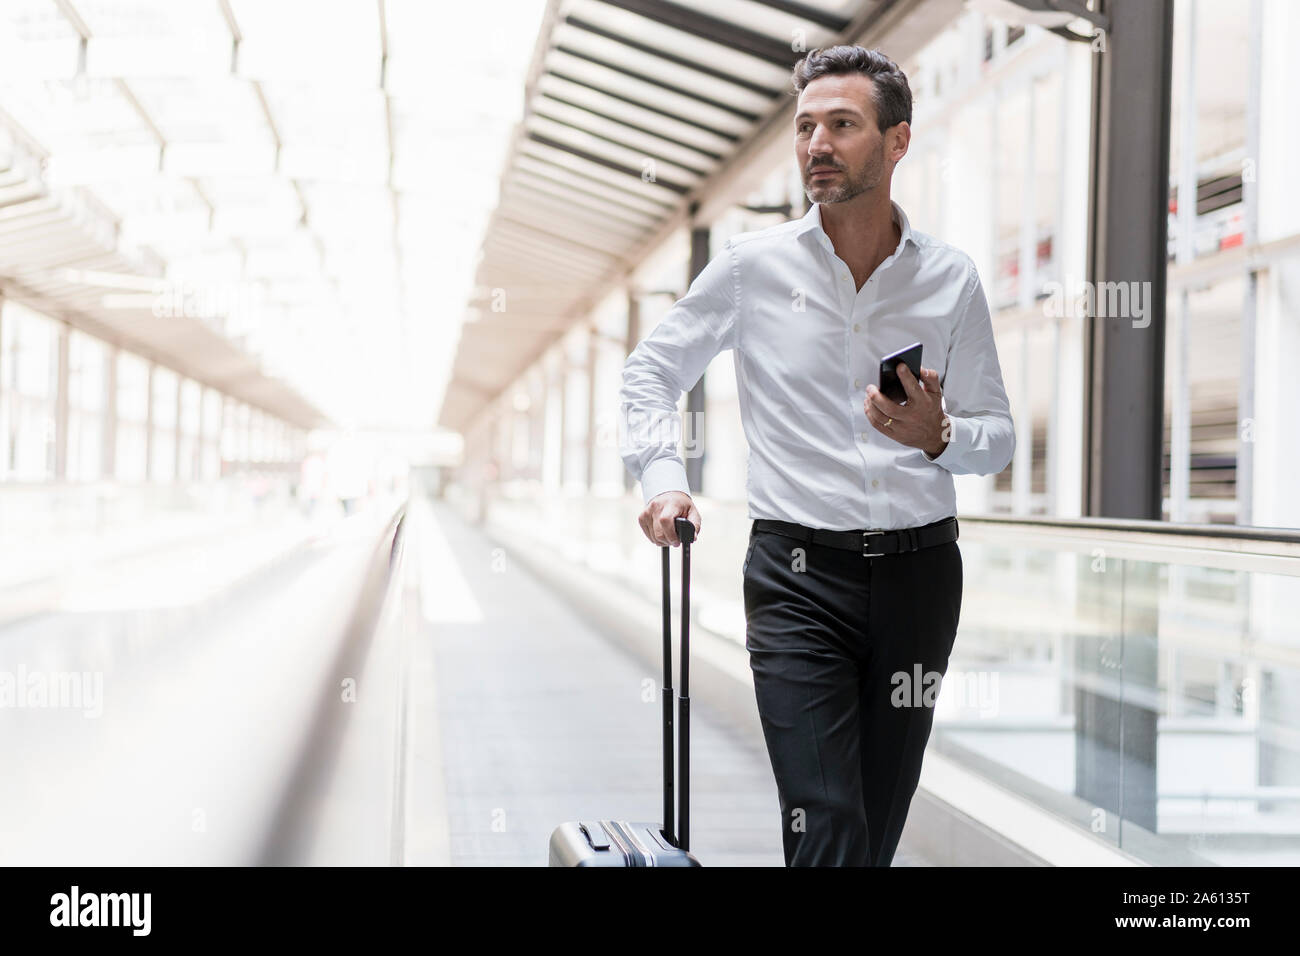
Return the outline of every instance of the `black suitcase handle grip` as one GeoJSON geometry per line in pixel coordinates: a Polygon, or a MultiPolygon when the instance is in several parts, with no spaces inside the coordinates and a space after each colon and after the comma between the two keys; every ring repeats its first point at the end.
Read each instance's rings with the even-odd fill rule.
{"type": "Polygon", "coordinates": [[[674,523],[677,536],[682,545],[688,545],[694,542],[695,536],[695,528],[693,523],[687,518],[678,516],[675,519],[674,523]]]}

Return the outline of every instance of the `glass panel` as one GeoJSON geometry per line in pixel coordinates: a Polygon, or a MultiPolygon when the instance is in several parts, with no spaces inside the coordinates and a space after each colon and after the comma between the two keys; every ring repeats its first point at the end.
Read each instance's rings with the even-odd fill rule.
{"type": "Polygon", "coordinates": [[[1300,600],[1300,576],[1203,563],[1192,557],[1155,560],[1111,553],[1113,545],[1026,540],[1009,529],[977,528],[963,524],[964,596],[960,630],[938,702],[933,747],[1145,861],[1159,865],[1295,865],[1300,859],[1300,712],[1290,703],[1300,685],[1300,625],[1293,612],[1300,600]]]}

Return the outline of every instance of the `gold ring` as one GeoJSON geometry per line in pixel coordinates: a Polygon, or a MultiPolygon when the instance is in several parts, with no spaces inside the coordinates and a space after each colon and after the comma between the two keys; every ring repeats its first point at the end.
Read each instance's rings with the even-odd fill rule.
{"type": "Polygon", "coordinates": [[[890,417],[886,423],[885,423],[887,428],[888,427],[892,426],[892,417],[890,417]]]}

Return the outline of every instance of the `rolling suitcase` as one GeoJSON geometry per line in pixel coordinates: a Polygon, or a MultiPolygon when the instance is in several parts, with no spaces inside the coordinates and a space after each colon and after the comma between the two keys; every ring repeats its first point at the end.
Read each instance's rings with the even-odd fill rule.
{"type": "Polygon", "coordinates": [[[563,823],[550,836],[549,865],[553,867],[696,867],[701,865],[689,851],[689,703],[690,549],[695,530],[689,519],[676,518],[675,529],[682,545],[681,582],[681,684],[678,711],[680,790],[680,812],[674,821],[675,797],[673,744],[674,692],[672,685],[670,547],[662,546],[663,684],[662,692],[663,824],[606,820],[588,820],[563,823]]]}

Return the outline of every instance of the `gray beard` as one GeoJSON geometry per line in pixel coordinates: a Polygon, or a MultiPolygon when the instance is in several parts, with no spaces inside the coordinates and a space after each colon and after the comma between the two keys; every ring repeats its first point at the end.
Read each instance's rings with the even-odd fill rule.
{"type": "Polygon", "coordinates": [[[810,203],[814,202],[827,204],[847,201],[866,191],[876,188],[880,184],[883,165],[883,142],[881,148],[875,159],[864,168],[858,177],[854,178],[846,174],[842,182],[828,192],[820,199],[813,195],[814,189],[825,189],[826,187],[813,186],[806,179],[804,185],[806,196],[810,203]]]}

